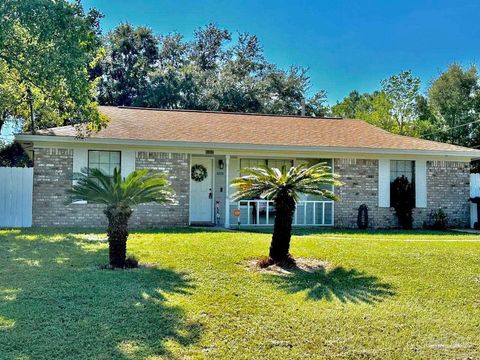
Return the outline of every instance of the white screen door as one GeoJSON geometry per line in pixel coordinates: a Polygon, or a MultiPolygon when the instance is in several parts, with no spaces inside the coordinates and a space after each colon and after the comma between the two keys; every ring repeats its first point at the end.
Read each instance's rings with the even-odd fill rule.
{"type": "Polygon", "coordinates": [[[190,215],[192,223],[199,222],[212,223],[213,209],[213,158],[203,157],[192,157],[191,166],[199,165],[204,167],[206,170],[206,177],[200,181],[195,180],[191,178],[191,184],[190,215]]]}

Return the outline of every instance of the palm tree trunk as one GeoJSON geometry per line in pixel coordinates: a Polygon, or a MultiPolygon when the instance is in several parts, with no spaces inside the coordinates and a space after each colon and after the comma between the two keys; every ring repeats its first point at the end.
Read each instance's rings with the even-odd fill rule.
{"type": "Polygon", "coordinates": [[[275,201],[275,207],[276,211],[275,218],[274,227],[270,249],[269,254],[270,257],[274,263],[280,263],[290,260],[289,251],[291,235],[293,216],[295,209],[295,201],[287,194],[280,194],[275,201]]]}
{"type": "Polygon", "coordinates": [[[108,219],[108,230],[107,230],[109,245],[109,254],[110,266],[114,268],[125,268],[126,252],[126,244],[128,236],[128,221],[133,211],[128,207],[109,206],[104,212],[108,219]]]}

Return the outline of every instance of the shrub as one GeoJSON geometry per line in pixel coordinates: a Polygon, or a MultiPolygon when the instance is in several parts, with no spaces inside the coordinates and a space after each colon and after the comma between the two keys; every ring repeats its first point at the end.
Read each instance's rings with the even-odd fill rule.
{"type": "Polygon", "coordinates": [[[33,161],[29,157],[20,144],[15,142],[2,148],[0,147],[0,167],[33,167],[33,161]]]}
{"type": "Polygon", "coordinates": [[[413,222],[413,209],[415,206],[415,201],[414,190],[413,186],[406,177],[402,175],[394,180],[391,185],[391,205],[394,207],[397,218],[401,227],[407,229],[411,229],[413,222]]]}
{"type": "Polygon", "coordinates": [[[438,208],[440,209],[433,210],[431,211],[430,216],[430,228],[436,230],[446,230],[448,226],[448,218],[446,214],[443,210],[444,209],[438,208]]]}

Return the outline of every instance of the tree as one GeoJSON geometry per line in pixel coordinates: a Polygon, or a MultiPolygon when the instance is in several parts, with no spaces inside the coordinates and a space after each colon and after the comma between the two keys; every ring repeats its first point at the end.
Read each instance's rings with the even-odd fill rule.
{"type": "MultiPolygon", "coordinates": [[[[103,68],[102,82],[100,88],[100,100],[103,104],[116,105],[128,105],[163,108],[242,112],[251,112],[285,114],[300,114],[302,101],[305,100],[306,114],[312,116],[324,116],[329,110],[326,104],[326,92],[321,90],[306,98],[304,98],[310,87],[310,79],[305,68],[293,66],[285,71],[266,61],[261,44],[255,35],[240,33],[234,42],[231,32],[211,24],[195,30],[193,41],[184,42],[182,35],[175,33],[159,37],[159,43],[148,42],[152,49],[149,53],[154,54],[153,48],[157,48],[159,57],[145,59],[140,56],[131,56],[130,53],[139,53],[142,42],[137,43],[131,38],[140,28],[121,25],[107,37],[107,61],[103,68]],[[127,51],[116,51],[120,44],[131,44],[127,51]],[[128,64],[122,63],[128,58],[128,64]]],[[[150,37],[156,37],[150,32],[150,37]]]]}
{"type": "Polygon", "coordinates": [[[124,268],[126,257],[126,244],[128,236],[128,221],[133,211],[133,207],[140,204],[153,202],[161,204],[173,202],[174,192],[165,175],[148,170],[135,170],[123,180],[119,169],[115,169],[112,177],[108,176],[98,169],[92,169],[76,175],[78,179],[73,188],[68,190],[69,201],[88,201],[89,203],[106,205],[104,212],[108,220],[108,231],[110,266],[114,268],[124,268]]]}
{"type": "Polygon", "coordinates": [[[231,72],[237,75],[240,79],[249,76],[257,76],[264,68],[265,70],[267,64],[263,54],[263,49],[256,35],[251,35],[247,33],[240,33],[237,44],[233,45],[232,57],[227,65],[231,67],[231,72]]]}
{"type": "Polygon", "coordinates": [[[102,65],[103,76],[99,88],[99,98],[102,104],[129,106],[133,103],[137,96],[145,90],[149,81],[149,75],[153,70],[159,59],[158,39],[149,28],[143,27],[134,28],[131,24],[121,24],[107,35],[106,40],[106,46],[108,50],[108,55],[105,61],[102,65]]]}
{"type": "Polygon", "coordinates": [[[13,142],[0,149],[0,167],[33,167],[33,162],[20,144],[16,142],[13,142]]]}
{"type": "Polygon", "coordinates": [[[301,193],[321,196],[335,201],[337,197],[332,191],[324,189],[324,185],[342,185],[338,180],[338,176],[330,172],[331,168],[324,163],[320,163],[309,167],[304,164],[281,170],[274,168],[263,167],[249,168],[243,170],[246,175],[233,179],[232,184],[237,190],[232,196],[234,201],[259,198],[269,200],[273,200],[275,209],[275,216],[273,234],[267,264],[290,264],[294,261],[289,252],[293,216],[301,193]]]}
{"type": "Polygon", "coordinates": [[[90,129],[98,129],[105,124],[106,118],[99,113],[94,98],[95,84],[89,73],[89,69],[93,67],[103,53],[99,36],[99,25],[100,13],[94,9],[86,13],[79,2],[43,0],[0,1],[0,127],[9,118],[21,118],[26,126],[30,127],[30,103],[33,107],[37,127],[44,127],[55,123],[56,125],[88,123],[90,129]]]}
{"type": "Polygon", "coordinates": [[[423,102],[424,98],[419,93],[420,80],[412,76],[410,71],[404,71],[381,82],[383,89],[372,93],[368,93],[360,94],[357,90],[352,91],[349,95],[332,107],[332,115],[347,118],[358,118],[390,132],[399,134],[419,137],[432,129],[429,123],[430,118],[425,118],[430,115],[426,113],[427,110],[423,102]]]}
{"type": "Polygon", "coordinates": [[[216,72],[211,72],[206,74],[209,78],[206,83],[209,90],[206,94],[205,108],[225,111],[240,112],[262,112],[261,94],[264,90],[261,85],[261,81],[266,64],[263,54],[262,48],[256,36],[245,33],[239,35],[238,41],[227,54],[222,65],[218,67],[216,72]]]}
{"type": "Polygon", "coordinates": [[[28,106],[26,106],[26,87],[20,82],[16,71],[11,71],[5,62],[0,61],[0,135],[2,130],[8,121],[15,117],[28,118],[28,106]]]}
{"type": "Polygon", "coordinates": [[[184,42],[181,34],[177,33],[173,33],[165,36],[160,36],[160,42],[161,46],[159,52],[159,57],[160,67],[164,69],[172,68],[175,69],[180,69],[187,63],[188,59],[187,60],[188,55],[189,45],[184,42]]]}
{"type": "Polygon", "coordinates": [[[321,117],[326,116],[330,113],[330,109],[327,103],[327,93],[325,90],[321,90],[316,92],[313,96],[306,100],[305,107],[305,115],[308,116],[321,117]]]}
{"type": "Polygon", "coordinates": [[[415,104],[418,94],[419,96],[420,78],[412,76],[411,70],[403,71],[386,79],[381,82],[383,89],[392,105],[391,114],[398,126],[400,135],[405,133],[405,127],[412,123],[417,117],[415,104]]]}
{"type": "Polygon", "coordinates": [[[468,146],[480,146],[480,90],[479,79],[476,67],[474,65],[464,70],[459,64],[453,64],[434,81],[433,81],[428,91],[428,98],[434,115],[437,119],[439,123],[439,129],[433,134],[435,139],[459,145],[468,146]]]}
{"type": "Polygon", "coordinates": [[[391,115],[392,105],[386,93],[382,91],[376,91],[371,94],[364,94],[360,99],[357,106],[356,117],[376,126],[393,133],[398,133],[398,129],[397,124],[391,115]]]}
{"type": "Polygon", "coordinates": [[[223,48],[225,41],[231,41],[231,34],[228,30],[220,29],[211,23],[204,27],[196,29],[194,32],[194,40],[191,46],[191,57],[194,63],[203,71],[213,70],[217,68],[220,64],[229,55],[223,48]]]}
{"type": "Polygon", "coordinates": [[[332,114],[335,116],[339,116],[345,118],[355,118],[363,120],[371,124],[391,132],[398,132],[397,124],[391,115],[392,105],[387,95],[384,91],[376,91],[370,94],[368,93],[360,94],[358,91],[354,90],[349,95],[332,107],[332,114]]]}
{"type": "Polygon", "coordinates": [[[428,100],[428,98],[422,95],[418,95],[416,101],[416,112],[418,117],[410,134],[414,136],[430,140],[440,140],[438,136],[437,136],[441,127],[441,123],[434,114],[431,106],[428,100]]]}
{"type": "Polygon", "coordinates": [[[368,94],[361,95],[357,90],[352,90],[341,102],[337,102],[332,108],[332,115],[345,118],[349,118],[353,119],[358,117],[357,113],[358,113],[360,101],[366,96],[368,96],[368,94]]]}
{"type": "Polygon", "coordinates": [[[266,91],[264,92],[262,101],[266,113],[277,114],[298,114],[301,109],[301,105],[309,80],[306,69],[297,66],[293,66],[287,71],[282,70],[272,65],[268,70],[263,81],[265,84],[266,91]]]}

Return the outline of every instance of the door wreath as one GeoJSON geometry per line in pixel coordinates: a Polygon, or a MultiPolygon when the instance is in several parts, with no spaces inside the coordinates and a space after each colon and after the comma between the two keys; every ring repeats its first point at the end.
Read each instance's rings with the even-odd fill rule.
{"type": "Polygon", "coordinates": [[[196,164],[192,166],[191,171],[191,179],[195,181],[200,182],[204,180],[207,176],[207,170],[203,165],[199,164],[196,164]]]}

